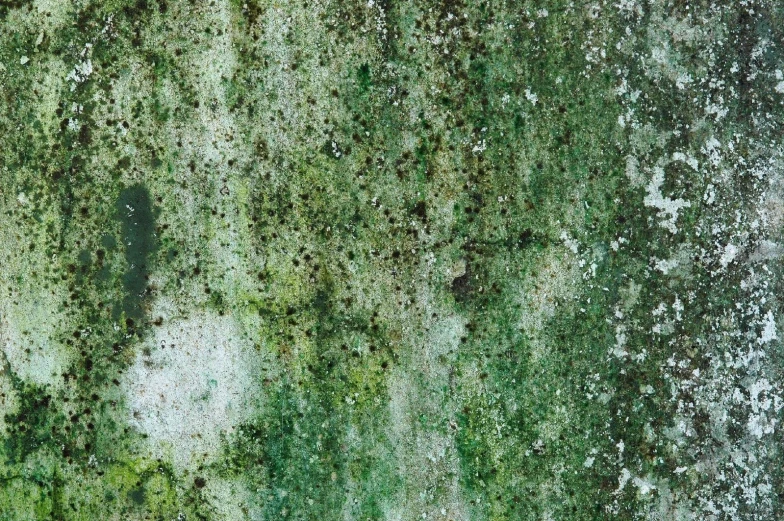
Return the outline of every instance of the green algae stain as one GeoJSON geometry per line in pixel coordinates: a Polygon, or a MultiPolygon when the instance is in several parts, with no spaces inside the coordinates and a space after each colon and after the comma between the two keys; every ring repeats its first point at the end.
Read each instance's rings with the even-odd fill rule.
{"type": "Polygon", "coordinates": [[[26,457],[43,447],[63,440],[56,433],[57,418],[53,417],[49,409],[53,398],[45,390],[33,385],[20,385],[20,399],[19,410],[14,414],[7,414],[5,420],[10,427],[4,440],[4,454],[12,464],[24,461],[26,457]]]}
{"type": "Polygon", "coordinates": [[[144,314],[145,295],[147,288],[154,255],[158,247],[158,242],[155,232],[156,217],[148,189],[142,185],[135,185],[124,189],[118,195],[115,205],[116,218],[120,223],[121,246],[124,251],[126,266],[122,281],[124,295],[121,307],[115,310],[115,317],[119,317],[120,310],[130,323],[141,320],[144,314]]]}
{"type": "Polygon", "coordinates": [[[365,92],[369,90],[372,84],[372,80],[371,71],[369,64],[365,63],[360,66],[357,71],[357,81],[360,92],[365,92]]]}

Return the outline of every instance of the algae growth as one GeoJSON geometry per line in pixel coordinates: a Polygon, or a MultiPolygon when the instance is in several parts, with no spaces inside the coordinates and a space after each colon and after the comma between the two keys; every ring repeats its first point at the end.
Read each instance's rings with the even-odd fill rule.
{"type": "Polygon", "coordinates": [[[19,0],[0,3],[0,439],[0,520],[193,520],[341,519],[544,520],[775,520],[784,508],[780,324],[784,212],[784,5],[773,0],[421,1],[19,0]]]}

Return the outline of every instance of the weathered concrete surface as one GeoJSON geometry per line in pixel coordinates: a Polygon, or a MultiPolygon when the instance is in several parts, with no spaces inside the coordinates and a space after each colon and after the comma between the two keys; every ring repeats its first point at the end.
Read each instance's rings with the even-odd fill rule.
{"type": "Polygon", "coordinates": [[[782,130],[784,122],[784,6],[775,0],[737,1],[455,2],[191,0],[16,0],[0,2],[0,437],[0,520],[256,520],[289,519],[598,520],[775,520],[783,509],[781,300],[784,209],[782,130]]]}

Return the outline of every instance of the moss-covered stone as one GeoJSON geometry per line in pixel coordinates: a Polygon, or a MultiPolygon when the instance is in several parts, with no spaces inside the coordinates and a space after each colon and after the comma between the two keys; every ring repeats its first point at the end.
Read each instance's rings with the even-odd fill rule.
{"type": "Polygon", "coordinates": [[[782,241],[782,7],[772,0],[697,2],[660,0],[586,4],[556,0],[538,3],[445,1],[393,2],[89,1],[0,1],[0,520],[185,519],[774,519],[781,508],[781,361],[779,333],[782,241]]]}

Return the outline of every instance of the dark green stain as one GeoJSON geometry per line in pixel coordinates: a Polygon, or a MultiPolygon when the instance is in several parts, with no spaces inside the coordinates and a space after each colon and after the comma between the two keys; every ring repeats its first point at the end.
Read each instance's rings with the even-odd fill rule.
{"type": "Polygon", "coordinates": [[[145,501],[145,493],[144,488],[140,486],[133,489],[128,494],[133,503],[137,505],[143,505],[145,501]]]}
{"type": "Polygon", "coordinates": [[[159,246],[155,233],[155,214],[148,190],[142,185],[134,185],[121,191],[115,205],[115,218],[120,221],[122,245],[126,263],[126,270],[122,278],[122,283],[124,295],[120,309],[115,309],[115,318],[121,310],[126,319],[134,321],[142,319],[144,315],[144,305],[146,301],[151,259],[159,246]]]}
{"type": "Polygon", "coordinates": [[[370,88],[372,83],[370,66],[366,63],[359,67],[357,74],[357,81],[361,92],[367,91],[370,88]]]}

